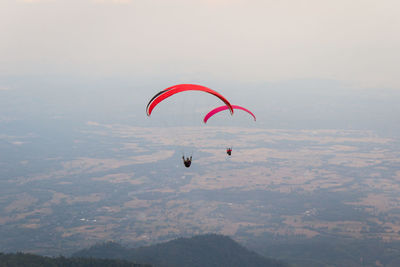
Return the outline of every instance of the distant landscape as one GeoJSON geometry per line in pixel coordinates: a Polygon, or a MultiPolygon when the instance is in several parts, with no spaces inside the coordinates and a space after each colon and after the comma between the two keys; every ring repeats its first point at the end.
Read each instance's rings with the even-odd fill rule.
{"type": "MultiPolygon", "coordinates": [[[[45,157],[39,162],[27,154],[15,166],[18,172],[41,167],[38,171],[20,175],[1,181],[7,184],[7,190],[3,190],[1,198],[3,209],[1,215],[1,246],[3,251],[24,251],[49,255],[68,254],[105,240],[115,240],[124,244],[145,245],[180,237],[190,236],[210,232],[228,235],[241,242],[260,241],[264,235],[270,240],[323,237],[364,238],[392,242],[400,240],[400,231],[398,206],[400,201],[398,194],[400,179],[398,145],[394,140],[380,137],[365,131],[311,130],[274,130],[209,127],[207,135],[195,136],[196,129],[188,127],[184,132],[196,137],[198,151],[191,169],[185,170],[179,161],[179,157],[161,129],[112,125],[88,122],[83,131],[86,137],[74,138],[73,143],[77,150],[87,152],[74,159],[45,157]],[[230,134],[238,141],[231,158],[225,157],[223,147],[216,149],[219,143],[225,143],[220,134],[230,134]],[[102,152],[95,156],[91,150],[84,147],[102,147],[102,152]],[[147,171],[157,163],[157,171],[147,171]]],[[[24,137],[24,144],[2,143],[7,148],[21,150],[32,145],[34,137],[24,137]]],[[[266,256],[283,257],[278,252],[272,255],[265,251],[266,256]]],[[[249,246],[262,251],[253,244],[249,246]]]]}
{"type": "MultiPolygon", "coordinates": [[[[378,130],[337,128],[331,129],[312,127],[306,129],[266,127],[268,116],[261,113],[256,123],[237,113],[238,122],[220,117],[206,125],[194,125],[190,119],[175,122],[182,125],[163,124],[167,117],[146,118],[141,105],[132,106],[133,117],[123,117],[130,105],[122,105],[121,110],[99,113],[93,111],[80,115],[71,106],[59,110],[51,105],[44,105],[41,112],[33,101],[26,106],[32,113],[16,112],[13,119],[1,121],[0,154],[1,175],[0,184],[0,250],[4,253],[20,251],[50,256],[69,255],[103,242],[113,241],[130,248],[155,244],[179,238],[212,233],[225,235],[265,257],[279,259],[300,266],[327,264],[393,264],[399,260],[397,256],[400,249],[400,197],[397,193],[400,189],[400,145],[398,137],[392,134],[381,134],[378,130]],[[181,157],[184,152],[193,154],[193,165],[188,169],[184,168],[181,157]],[[233,146],[232,157],[226,156],[225,148],[233,146]],[[320,249],[322,253],[311,253],[320,249]]],[[[11,99],[23,91],[2,91],[5,103],[2,107],[5,115],[13,113],[11,99]]],[[[38,90],[40,96],[51,99],[51,92],[38,90]]],[[[268,115],[277,111],[271,105],[268,115]]]]}

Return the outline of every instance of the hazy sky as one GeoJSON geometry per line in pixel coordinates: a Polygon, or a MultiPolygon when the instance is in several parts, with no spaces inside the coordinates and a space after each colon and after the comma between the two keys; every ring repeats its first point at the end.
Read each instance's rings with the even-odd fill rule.
{"type": "Polygon", "coordinates": [[[242,0],[145,0],[0,0],[0,73],[13,75],[42,74],[125,75],[154,77],[168,75],[191,77],[202,75],[219,79],[247,81],[275,81],[293,79],[332,79],[356,84],[362,86],[400,88],[399,64],[400,60],[400,1],[396,0],[242,0]]]}

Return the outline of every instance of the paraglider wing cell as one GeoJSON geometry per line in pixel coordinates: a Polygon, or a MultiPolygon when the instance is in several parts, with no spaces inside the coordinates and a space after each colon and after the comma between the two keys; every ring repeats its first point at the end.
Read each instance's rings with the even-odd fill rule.
{"type": "MultiPolygon", "coordinates": [[[[204,123],[207,123],[208,119],[214,115],[218,113],[227,109],[228,109],[227,106],[221,106],[212,110],[207,114],[206,115],[203,120],[204,123]]],[[[235,109],[239,109],[245,111],[251,115],[254,119],[254,121],[256,121],[256,117],[255,116],[252,112],[245,108],[240,106],[234,105],[232,105],[232,108],[235,109]]]]}
{"type": "Polygon", "coordinates": [[[227,99],[217,92],[211,89],[204,86],[192,84],[180,84],[178,85],[172,86],[163,90],[155,95],[149,102],[146,108],[146,112],[148,116],[150,116],[153,110],[160,102],[173,95],[184,91],[202,91],[213,95],[217,97],[223,101],[226,105],[225,107],[230,110],[231,114],[233,114],[233,109],[231,105],[227,99]]]}

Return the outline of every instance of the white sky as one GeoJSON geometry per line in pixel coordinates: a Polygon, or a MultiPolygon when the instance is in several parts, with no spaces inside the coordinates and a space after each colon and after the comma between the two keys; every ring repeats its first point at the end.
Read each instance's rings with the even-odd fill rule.
{"type": "Polygon", "coordinates": [[[364,86],[400,88],[400,1],[395,0],[237,0],[34,0],[0,0],[0,72],[4,74],[75,74],[100,75],[143,75],[151,77],[162,75],[203,75],[215,78],[249,81],[272,81],[304,78],[331,79],[353,83],[364,86]]]}

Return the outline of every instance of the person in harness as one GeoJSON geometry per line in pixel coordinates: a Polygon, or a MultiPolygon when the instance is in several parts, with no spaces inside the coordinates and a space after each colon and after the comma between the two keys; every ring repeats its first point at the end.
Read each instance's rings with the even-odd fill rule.
{"type": "Polygon", "coordinates": [[[192,156],[188,157],[187,156],[186,160],[184,156],[182,156],[183,162],[186,168],[189,168],[191,166],[192,156]]]}

